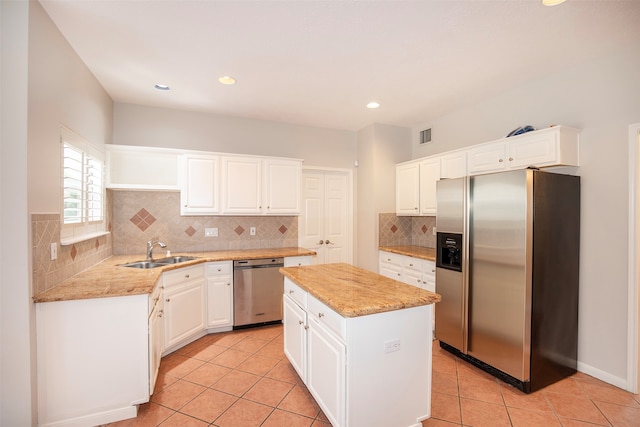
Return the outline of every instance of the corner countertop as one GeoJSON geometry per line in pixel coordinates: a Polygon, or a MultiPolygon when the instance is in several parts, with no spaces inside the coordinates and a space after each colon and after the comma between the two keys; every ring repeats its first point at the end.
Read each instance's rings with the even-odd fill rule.
{"type": "Polygon", "coordinates": [[[379,250],[398,254],[431,261],[436,261],[436,255],[435,248],[431,248],[419,246],[407,245],[400,245],[396,246],[379,246],[379,250]]]}
{"type": "Polygon", "coordinates": [[[338,264],[326,264],[296,267],[284,267],[279,269],[281,273],[303,289],[344,317],[355,317],[415,307],[439,302],[442,298],[438,294],[415,287],[348,264],[340,263],[338,264]]]}
{"type": "Polygon", "coordinates": [[[315,251],[297,247],[277,248],[185,253],[173,253],[174,257],[180,255],[197,257],[196,260],[150,269],[142,269],[123,267],[124,264],[145,259],[145,255],[136,255],[114,256],[107,259],[84,271],[79,273],[48,290],[35,295],[32,300],[37,303],[98,298],[150,294],[163,272],[209,262],[278,257],[290,257],[316,255],[315,251]]]}

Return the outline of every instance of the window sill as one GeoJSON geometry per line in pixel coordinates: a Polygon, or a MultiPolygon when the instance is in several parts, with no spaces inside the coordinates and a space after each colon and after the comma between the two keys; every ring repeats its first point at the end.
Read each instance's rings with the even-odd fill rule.
{"type": "Polygon", "coordinates": [[[60,244],[62,246],[72,245],[72,244],[88,240],[106,235],[111,233],[108,231],[101,231],[81,235],[79,236],[75,236],[61,239],[60,244]]]}

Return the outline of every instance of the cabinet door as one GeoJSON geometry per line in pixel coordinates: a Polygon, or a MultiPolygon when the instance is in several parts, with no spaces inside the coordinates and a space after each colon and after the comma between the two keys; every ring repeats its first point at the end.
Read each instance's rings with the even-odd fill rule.
{"type": "Polygon", "coordinates": [[[420,165],[416,163],[400,165],[396,167],[396,215],[418,215],[420,203],[420,165]]]}
{"type": "Polygon", "coordinates": [[[467,175],[467,153],[463,151],[446,154],[440,157],[441,165],[441,178],[456,178],[463,177],[467,175]]]}
{"type": "Polygon", "coordinates": [[[262,189],[261,185],[262,177],[262,159],[245,157],[222,157],[222,164],[223,199],[222,208],[222,212],[226,214],[262,214],[262,209],[261,199],[262,197],[262,189]]]}
{"type": "Polygon", "coordinates": [[[306,312],[301,308],[288,296],[284,296],[284,309],[283,313],[284,335],[284,352],[302,380],[306,382],[307,335],[306,312]]]}
{"type": "Polygon", "coordinates": [[[188,155],[183,157],[183,174],[181,194],[181,215],[193,215],[212,214],[219,213],[219,158],[216,156],[200,156],[188,155]]]}
{"type": "Polygon", "coordinates": [[[440,158],[433,158],[420,162],[419,183],[420,181],[420,193],[419,197],[420,203],[420,215],[435,215],[437,202],[436,197],[436,183],[440,178],[441,169],[440,166],[440,158]]]}
{"type": "Polygon", "coordinates": [[[334,427],[343,427],[345,423],[346,357],[345,345],[338,340],[312,317],[308,318],[308,364],[307,369],[308,381],[307,385],[327,417],[334,427]]]}
{"type": "Polygon", "coordinates": [[[207,278],[207,328],[213,327],[230,326],[233,324],[232,314],[233,308],[233,288],[231,285],[231,276],[216,276],[207,278]]]}
{"type": "Polygon", "coordinates": [[[520,135],[515,139],[508,141],[509,156],[507,159],[511,168],[525,168],[529,166],[538,166],[538,167],[557,164],[557,133],[543,133],[539,134],[520,135]]]}
{"type": "Polygon", "coordinates": [[[204,280],[200,279],[189,281],[180,285],[175,285],[170,288],[165,290],[164,297],[165,295],[164,306],[165,348],[169,348],[180,341],[205,329],[204,318],[204,280]]]}
{"type": "Polygon", "coordinates": [[[509,163],[506,156],[506,145],[503,143],[496,143],[475,148],[468,151],[468,163],[469,175],[499,171],[503,170],[509,167],[509,163]]]}
{"type": "Polygon", "coordinates": [[[177,150],[146,147],[124,146],[105,144],[106,162],[106,188],[152,190],[179,190],[179,161],[181,152],[177,150]]]}
{"type": "Polygon", "coordinates": [[[301,173],[301,161],[282,160],[264,160],[265,177],[264,181],[265,185],[264,206],[263,206],[265,214],[298,215],[300,211],[301,173]]]}
{"type": "Polygon", "coordinates": [[[162,299],[155,306],[149,320],[149,395],[153,394],[154,389],[159,369],[161,357],[163,351],[164,327],[163,318],[162,299]]]}

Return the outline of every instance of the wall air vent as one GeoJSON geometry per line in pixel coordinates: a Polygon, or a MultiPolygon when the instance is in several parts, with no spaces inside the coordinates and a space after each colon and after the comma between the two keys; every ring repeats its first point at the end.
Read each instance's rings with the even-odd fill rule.
{"type": "Polygon", "coordinates": [[[420,132],[420,144],[424,144],[430,142],[431,142],[431,128],[430,128],[420,132]]]}

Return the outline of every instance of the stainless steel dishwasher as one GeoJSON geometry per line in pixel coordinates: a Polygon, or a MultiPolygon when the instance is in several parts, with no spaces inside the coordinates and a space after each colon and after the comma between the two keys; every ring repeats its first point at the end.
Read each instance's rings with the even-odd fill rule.
{"type": "Polygon", "coordinates": [[[242,260],[234,260],[234,328],[238,328],[271,323],[278,323],[282,321],[283,287],[283,277],[278,271],[284,264],[284,258],[268,258],[266,259],[242,260]]]}

